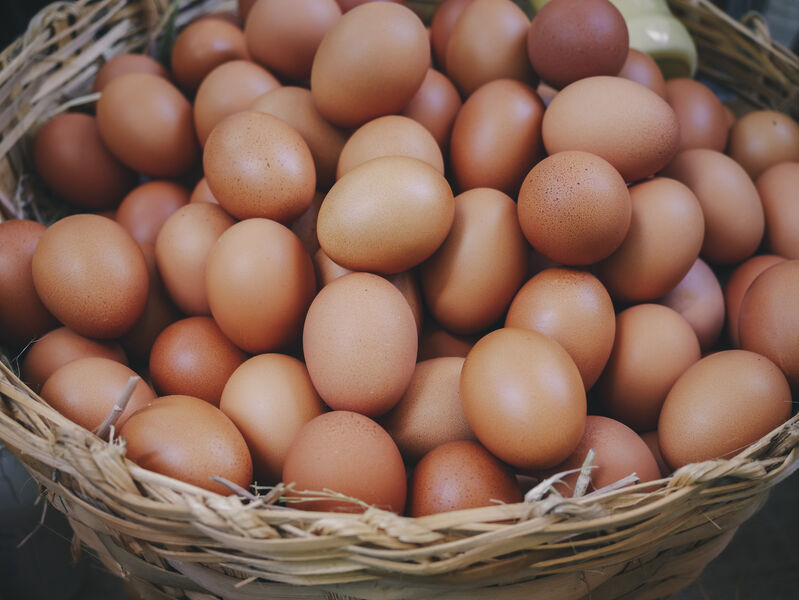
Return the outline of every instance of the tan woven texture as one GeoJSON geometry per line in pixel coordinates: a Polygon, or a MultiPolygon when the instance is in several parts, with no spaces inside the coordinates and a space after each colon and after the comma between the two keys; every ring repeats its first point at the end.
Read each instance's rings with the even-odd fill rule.
{"type": "MultiPolygon", "coordinates": [[[[731,459],[688,465],[665,480],[596,492],[577,499],[562,499],[544,484],[529,492],[524,503],[494,506],[411,519],[372,509],[361,515],[304,512],[278,505],[279,497],[293,493],[281,486],[258,498],[244,492],[226,498],[140,468],[125,459],[123,442],[109,443],[60,416],[15,376],[16,357],[3,354],[0,369],[0,440],[25,464],[53,506],[68,516],[77,538],[114,572],[127,578],[143,599],[362,598],[457,598],[591,600],[665,598],[688,584],[726,546],[738,526],[763,505],[770,489],[798,468],[799,417],[793,419],[731,459]]],[[[232,2],[182,1],[174,13],[168,1],[83,0],[52,4],[33,20],[27,33],[0,56],[0,206],[4,215],[50,220],[63,209],[49,201],[30,172],[30,142],[37,127],[60,110],[95,99],[87,95],[93,75],[105,59],[122,52],[157,48],[158,37],[174,21],[178,27],[205,11],[231,8],[232,2]]],[[[769,41],[757,19],[753,30],[730,21],[705,0],[671,0],[671,5],[698,41],[702,73],[728,86],[755,105],[786,110],[798,118],[799,59],[769,41]]]]}

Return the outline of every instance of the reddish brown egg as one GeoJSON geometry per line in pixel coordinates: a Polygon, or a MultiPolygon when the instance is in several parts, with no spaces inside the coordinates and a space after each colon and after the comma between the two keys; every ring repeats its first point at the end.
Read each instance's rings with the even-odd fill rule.
{"type": "Polygon", "coordinates": [[[283,469],[283,483],[294,483],[294,490],[324,491],[329,490],[362,501],[357,503],[333,499],[299,502],[292,502],[289,506],[309,511],[363,512],[368,504],[397,513],[402,513],[405,505],[407,489],[405,468],[399,451],[388,433],[368,417],[348,411],[333,411],[314,418],[300,429],[288,450],[283,469]]]}
{"type": "Polygon", "coordinates": [[[170,79],[168,71],[156,60],[144,54],[134,53],[128,53],[115,56],[109,60],[100,68],[95,76],[92,88],[92,93],[101,92],[111,80],[122,75],[133,73],[149,73],[164,78],[166,81],[170,79]]]}
{"type": "Polygon", "coordinates": [[[342,267],[329,258],[322,248],[319,248],[313,257],[314,266],[317,283],[320,289],[332,281],[353,272],[352,270],[342,267]]]}
{"type": "Polygon", "coordinates": [[[785,162],[770,167],[759,176],[755,183],[764,208],[765,220],[765,234],[769,248],[775,253],[790,259],[799,259],[799,202],[797,202],[797,190],[799,190],[799,162],[785,162]]]}
{"type": "Polygon", "coordinates": [[[189,202],[190,196],[188,189],[181,185],[170,181],[156,181],[147,182],[132,190],[123,200],[116,213],[116,221],[125,228],[138,243],[154,245],[156,241],[158,233],[166,220],[177,210],[189,202]]]}
{"type": "Polygon", "coordinates": [[[634,81],[649,88],[656,93],[662,98],[666,99],[666,87],[663,75],[660,69],[652,58],[647,54],[636,49],[630,48],[625,61],[617,76],[634,81]]]}
{"type": "Polygon", "coordinates": [[[244,24],[249,13],[252,7],[257,0],[237,0],[237,5],[239,20],[241,24],[244,24]]]}
{"type": "Polygon", "coordinates": [[[660,449],[658,432],[656,431],[641,433],[640,436],[649,448],[656,461],[662,477],[668,477],[673,470],[667,465],[660,449]]]}
{"type": "Polygon", "coordinates": [[[446,56],[447,48],[453,27],[465,8],[473,0],[443,0],[439,5],[433,16],[431,23],[431,42],[434,59],[438,67],[443,70],[446,66],[446,56]]]}
{"type": "Polygon", "coordinates": [[[434,137],[443,151],[449,146],[450,135],[456,116],[462,105],[461,99],[457,90],[450,80],[442,73],[431,68],[427,73],[420,88],[402,112],[403,115],[411,118],[423,125],[434,137]]]}
{"type": "Polygon", "coordinates": [[[786,114],[769,110],[758,110],[745,115],[736,121],[729,133],[729,144],[727,150],[730,156],[739,163],[752,179],[756,179],[769,167],[787,161],[799,162],[799,123],[786,114]]]}
{"type": "Polygon", "coordinates": [[[418,362],[440,357],[461,357],[465,358],[477,340],[477,336],[467,336],[455,335],[442,328],[427,318],[419,337],[418,362]]]}
{"type": "Polygon", "coordinates": [[[740,306],[746,292],[751,284],[763,271],[776,264],[785,261],[784,257],[773,255],[758,255],[750,258],[738,266],[726,282],[724,289],[727,331],[730,341],[734,347],[739,348],[740,342],[738,328],[740,306]]]}
{"type": "Polygon", "coordinates": [[[726,145],[729,129],[727,125],[727,118],[721,102],[712,90],[699,81],[687,78],[677,78],[669,80],[666,84],[666,99],[677,115],[680,126],[680,151],[691,148],[706,148],[723,152],[726,145]]]}
{"type": "Polygon", "coordinates": [[[126,439],[126,457],[144,468],[223,495],[232,495],[230,488],[211,480],[212,475],[221,477],[247,490],[252,480],[252,459],[243,437],[229,418],[217,408],[200,399],[187,396],[168,396],[155,399],[151,405],[131,416],[119,433],[119,437],[126,439]]]}
{"type": "Polygon", "coordinates": [[[205,177],[203,177],[196,185],[191,193],[189,202],[194,203],[201,202],[213,204],[218,204],[218,202],[211,192],[205,177]]]}

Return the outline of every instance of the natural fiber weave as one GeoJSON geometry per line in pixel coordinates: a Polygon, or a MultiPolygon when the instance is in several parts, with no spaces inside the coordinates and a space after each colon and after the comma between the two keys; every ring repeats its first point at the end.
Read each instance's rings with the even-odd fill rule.
{"type": "MultiPolygon", "coordinates": [[[[26,466],[54,506],[66,514],[79,540],[96,552],[111,570],[129,580],[144,599],[364,598],[484,598],[492,600],[539,597],[550,600],[664,598],[686,585],[727,545],[736,528],[764,503],[770,488],[799,468],[799,416],[788,422],[734,458],[686,466],[667,479],[567,500],[536,487],[521,504],[494,506],[411,519],[371,508],[363,515],[303,512],[276,503],[289,491],[281,485],[261,498],[248,495],[223,497],[140,468],[124,458],[124,443],[107,443],[53,411],[14,375],[14,357],[4,355],[0,370],[0,439],[26,466]]],[[[30,172],[30,135],[42,122],[71,103],[92,101],[84,95],[101,61],[129,49],[157,48],[159,34],[171,28],[168,1],[81,0],[50,5],[33,20],[27,33],[0,56],[0,202],[6,215],[50,220],[61,208],[49,202],[30,172]]],[[[718,79],[759,106],[793,109],[799,83],[796,57],[730,21],[704,0],[672,0],[672,5],[698,39],[702,72],[718,79]]],[[[202,12],[232,4],[209,1],[183,1],[175,15],[178,26],[202,12]]]]}

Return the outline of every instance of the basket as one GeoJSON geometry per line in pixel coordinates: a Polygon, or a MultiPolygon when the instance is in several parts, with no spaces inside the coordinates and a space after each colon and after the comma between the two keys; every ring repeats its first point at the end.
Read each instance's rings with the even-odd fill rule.
{"type": "MultiPolygon", "coordinates": [[[[58,414],[22,383],[13,371],[14,357],[4,354],[0,363],[0,439],[24,464],[54,507],[66,515],[75,533],[75,549],[82,542],[147,600],[288,598],[309,599],[488,598],[492,599],[544,597],[550,600],[662,599],[689,584],[727,544],[738,527],[764,504],[770,488],[799,468],[799,415],[731,459],[688,465],[663,480],[566,499],[534,487],[522,503],[484,507],[412,519],[371,508],[361,515],[299,511],[278,504],[284,486],[257,497],[244,490],[227,498],[140,468],[126,459],[123,442],[106,442],[58,414]]],[[[0,56],[0,202],[4,215],[49,220],[59,211],[39,193],[30,162],[30,134],[46,119],[73,104],[94,100],[84,95],[98,66],[112,55],[132,50],[157,49],[159,34],[211,10],[230,9],[233,2],[145,0],[82,0],[51,4],[34,18],[26,34],[0,56]]],[[[769,41],[756,19],[754,30],[730,20],[706,0],[671,0],[672,8],[698,41],[701,73],[730,88],[755,105],[787,111],[799,120],[799,58],[769,41]]]]}

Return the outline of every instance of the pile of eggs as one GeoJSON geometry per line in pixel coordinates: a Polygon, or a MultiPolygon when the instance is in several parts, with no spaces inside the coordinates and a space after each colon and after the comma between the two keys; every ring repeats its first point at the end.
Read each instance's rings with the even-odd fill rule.
{"type": "MultiPolygon", "coordinates": [[[[445,0],[427,28],[413,11],[397,2],[337,3],[333,0],[257,0],[240,29],[236,15],[214,14],[189,24],[174,40],[170,71],[144,55],[120,55],[101,67],[93,84],[100,98],[84,111],[57,115],[37,130],[32,157],[40,179],[76,212],[49,225],[17,219],[0,224],[0,339],[21,361],[22,378],[53,407],[90,431],[102,424],[134,374],[140,376],[115,427],[130,459],[147,468],[216,492],[231,493],[214,475],[240,486],[293,483],[295,492],[331,490],[333,495],[299,496],[293,506],[310,510],[360,511],[368,504],[414,516],[520,500],[530,482],[579,467],[593,449],[592,490],[634,475],[641,481],[653,481],[688,463],[732,456],[791,417],[791,393],[799,384],[799,125],[785,114],[759,110],[736,119],[705,84],[689,79],[665,80],[650,57],[629,48],[626,23],[609,0],[552,0],[531,20],[510,0],[445,0]]],[[[577,476],[573,473],[556,484],[560,494],[571,495],[577,476]]]]}

